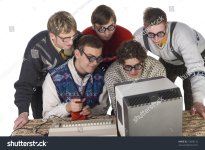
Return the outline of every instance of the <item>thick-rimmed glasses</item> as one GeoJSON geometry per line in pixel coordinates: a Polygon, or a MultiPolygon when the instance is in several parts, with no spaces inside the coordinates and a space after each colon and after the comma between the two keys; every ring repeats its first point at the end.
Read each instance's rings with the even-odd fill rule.
{"type": "Polygon", "coordinates": [[[157,33],[156,34],[151,32],[148,32],[147,34],[148,38],[155,38],[155,36],[158,36],[160,38],[164,37],[166,33],[162,31],[161,31],[157,33]]]}
{"type": "Polygon", "coordinates": [[[95,29],[97,29],[97,31],[101,33],[105,33],[107,29],[109,31],[114,31],[116,27],[116,25],[114,24],[112,24],[107,27],[103,27],[97,28],[95,25],[95,29]]]}
{"type": "Polygon", "coordinates": [[[133,70],[131,69],[137,70],[141,70],[143,68],[143,64],[141,63],[139,64],[135,64],[134,66],[128,65],[124,65],[123,68],[124,70],[129,72],[133,70]]]}
{"type": "Polygon", "coordinates": [[[63,43],[64,42],[68,42],[77,38],[78,34],[77,32],[76,34],[71,37],[64,37],[64,38],[59,36],[58,34],[57,37],[61,39],[63,43]]]}
{"type": "Polygon", "coordinates": [[[103,57],[101,56],[97,57],[93,56],[89,56],[85,53],[83,49],[78,49],[81,51],[82,51],[85,56],[86,56],[89,61],[89,62],[93,63],[92,62],[96,61],[98,64],[102,62],[103,61],[103,57]]]}

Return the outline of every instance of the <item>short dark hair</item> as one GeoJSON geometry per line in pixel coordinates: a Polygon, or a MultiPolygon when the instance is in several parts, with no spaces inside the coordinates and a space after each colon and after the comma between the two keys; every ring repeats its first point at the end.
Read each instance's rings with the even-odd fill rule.
{"type": "Polygon", "coordinates": [[[79,40],[77,44],[77,49],[81,50],[82,49],[86,46],[88,46],[94,48],[103,48],[103,44],[96,36],[90,35],[83,35],[79,40]]]}
{"type": "Polygon", "coordinates": [[[116,22],[116,16],[114,11],[109,7],[105,5],[99,5],[93,12],[91,16],[91,22],[93,25],[97,23],[97,24],[102,25],[107,24],[110,20],[112,18],[115,24],[116,22]]]}
{"type": "Polygon", "coordinates": [[[130,41],[126,41],[122,43],[120,47],[119,47],[117,51],[117,55],[119,63],[124,64],[125,60],[133,58],[135,58],[142,62],[147,58],[147,54],[145,48],[142,47],[140,43],[134,40],[128,40],[130,41]]]}
{"type": "Polygon", "coordinates": [[[148,7],[150,8],[145,9],[143,18],[144,26],[146,27],[159,24],[162,22],[167,23],[167,18],[166,14],[162,9],[158,8],[148,7]]]}

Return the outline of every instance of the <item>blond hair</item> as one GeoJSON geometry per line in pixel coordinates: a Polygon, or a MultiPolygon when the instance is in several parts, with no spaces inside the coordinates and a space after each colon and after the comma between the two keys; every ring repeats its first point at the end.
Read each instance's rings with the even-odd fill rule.
{"type": "Polygon", "coordinates": [[[47,26],[48,31],[56,35],[59,35],[61,33],[70,33],[71,29],[72,30],[75,32],[77,31],[77,24],[74,18],[69,12],[64,11],[61,11],[57,12],[50,17],[48,21],[47,26]]]}

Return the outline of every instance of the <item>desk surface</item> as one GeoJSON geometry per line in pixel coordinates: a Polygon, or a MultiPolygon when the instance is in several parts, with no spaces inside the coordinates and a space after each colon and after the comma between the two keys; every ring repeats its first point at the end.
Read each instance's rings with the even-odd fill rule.
{"type": "MultiPolygon", "coordinates": [[[[53,123],[61,121],[70,121],[70,119],[68,118],[54,118],[46,120],[41,119],[29,120],[29,121],[23,128],[16,130],[12,133],[12,136],[47,136],[49,128],[53,123]]],[[[191,116],[189,112],[183,112],[183,129],[182,127],[183,136],[205,136],[205,120],[200,117],[199,115],[191,116]]],[[[93,117],[93,119],[98,118],[100,118],[98,117],[93,117]]],[[[103,116],[99,116],[102,118],[103,118],[103,116]]]]}

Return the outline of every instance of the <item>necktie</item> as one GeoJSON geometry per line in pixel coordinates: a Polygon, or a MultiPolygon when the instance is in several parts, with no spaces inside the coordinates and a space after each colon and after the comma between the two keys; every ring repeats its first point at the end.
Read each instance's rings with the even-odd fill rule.
{"type": "Polygon", "coordinates": [[[65,56],[64,49],[61,49],[61,51],[59,53],[64,60],[67,60],[68,58],[68,56],[66,54],[65,56]]]}

